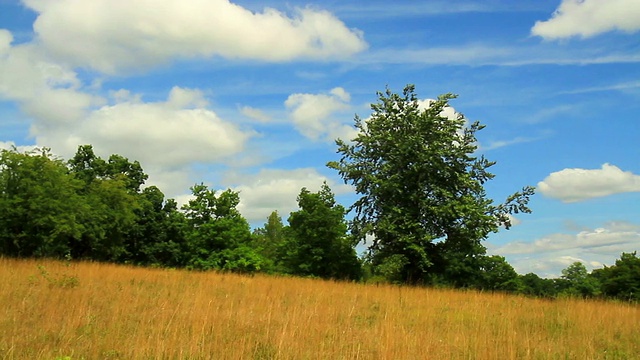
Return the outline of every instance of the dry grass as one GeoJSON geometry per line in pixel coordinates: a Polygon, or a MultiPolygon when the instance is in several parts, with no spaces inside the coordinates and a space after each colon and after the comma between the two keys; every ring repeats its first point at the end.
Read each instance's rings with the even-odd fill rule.
{"type": "Polygon", "coordinates": [[[548,301],[496,294],[327,282],[294,278],[246,277],[234,275],[134,268],[104,264],[9,260],[0,258],[0,359],[362,359],[640,359],[640,307],[627,304],[569,300],[548,301]]]}

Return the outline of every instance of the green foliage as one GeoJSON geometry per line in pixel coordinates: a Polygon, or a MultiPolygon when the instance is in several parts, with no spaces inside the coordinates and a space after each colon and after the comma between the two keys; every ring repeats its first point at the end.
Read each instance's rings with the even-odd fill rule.
{"type": "Polygon", "coordinates": [[[588,272],[584,264],[580,262],[575,262],[563,270],[561,279],[564,280],[563,288],[561,294],[566,296],[583,297],[593,297],[599,295],[600,291],[599,289],[600,285],[596,278],[588,276],[588,272]]]}
{"type": "Polygon", "coordinates": [[[510,265],[503,256],[493,255],[495,256],[484,256],[480,258],[481,270],[481,274],[478,286],[483,289],[495,291],[521,292],[523,285],[519,279],[518,275],[511,265],[510,265]]]}
{"type": "Polygon", "coordinates": [[[39,275],[48,282],[49,287],[70,288],[74,288],[80,285],[79,280],[77,276],[65,273],[61,274],[50,274],[48,270],[42,265],[38,265],[39,275]]]}
{"type": "Polygon", "coordinates": [[[553,279],[540,278],[537,274],[533,273],[529,273],[527,274],[519,276],[520,283],[522,286],[518,292],[526,295],[539,297],[552,298],[556,296],[557,292],[555,282],[553,279]]]}
{"type": "Polygon", "coordinates": [[[636,251],[631,253],[622,253],[620,259],[616,260],[616,265],[593,271],[593,277],[602,283],[601,287],[602,294],[608,297],[615,298],[622,300],[633,301],[640,301],[640,256],[639,258],[636,251]]]}
{"type": "Polygon", "coordinates": [[[263,271],[269,273],[286,273],[287,271],[281,261],[282,253],[286,247],[287,237],[290,231],[289,227],[284,225],[280,216],[277,211],[273,211],[267,219],[267,221],[262,228],[258,228],[253,231],[253,245],[257,251],[264,258],[264,264],[263,271]]]}
{"type": "Polygon", "coordinates": [[[209,190],[207,186],[200,184],[192,187],[193,198],[183,207],[188,228],[186,236],[190,254],[189,267],[202,270],[212,269],[239,272],[253,272],[262,269],[263,258],[250,246],[252,238],[249,225],[236,208],[240,201],[238,193],[227,189],[218,196],[214,190],[209,190]]]}
{"type": "Polygon", "coordinates": [[[136,196],[139,207],[135,209],[136,220],[127,233],[126,252],[123,256],[122,260],[144,265],[155,265],[177,267],[186,265],[186,260],[188,251],[185,236],[185,217],[177,208],[177,204],[173,198],[165,201],[164,195],[156,186],[149,186],[136,196]]]}
{"type": "Polygon", "coordinates": [[[299,211],[292,212],[288,220],[290,228],[290,236],[284,246],[283,262],[290,273],[303,276],[315,276],[323,278],[344,279],[359,279],[361,275],[361,265],[357,257],[355,250],[346,234],[347,230],[347,225],[344,217],[346,213],[345,208],[335,202],[334,195],[328,185],[324,183],[318,193],[312,193],[304,187],[298,197],[299,211]]]}
{"type": "Polygon", "coordinates": [[[20,154],[16,149],[0,151],[0,253],[11,256],[62,256],[70,251],[69,244],[70,240],[80,238],[84,228],[76,219],[82,216],[82,200],[77,194],[80,184],[67,174],[67,170],[63,162],[53,157],[48,149],[44,148],[20,154]]]}
{"type": "MultiPolygon", "coordinates": [[[[147,178],[139,163],[113,154],[106,161],[95,155],[90,145],[80,146],[75,156],[66,163],[45,148],[21,153],[16,148],[0,151],[0,255],[16,257],[55,257],[68,260],[81,259],[247,273],[264,272],[337,279],[361,279],[394,283],[408,282],[512,292],[545,297],[567,296],[588,297],[602,296],[629,301],[640,301],[640,260],[635,253],[623,253],[615,265],[589,273],[582,263],[577,262],[564,269],[560,279],[543,279],[532,273],[519,276],[502,256],[486,256],[481,240],[501,226],[510,227],[508,213],[528,212],[527,203],[534,189],[526,187],[498,206],[485,196],[483,184],[494,176],[486,170],[494,163],[475,156],[475,132],[483,128],[477,122],[467,127],[462,117],[452,121],[440,115],[454,96],[444,95],[425,110],[420,109],[412,87],[408,87],[402,96],[390,93],[380,94],[380,103],[372,105],[374,116],[366,123],[356,117],[356,126],[361,132],[351,145],[338,140],[343,159],[330,164],[363,196],[352,206],[356,213],[352,222],[345,221],[346,209],[335,201],[334,195],[326,182],[316,194],[303,188],[298,197],[299,210],[291,213],[286,227],[276,210],[269,216],[264,226],[251,233],[249,225],[236,208],[240,201],[239,193],[229,190],[217,193],[202,184],[192,187],[193,198],[179,210],[175,200],[169,199],[156,186],[142,187],[147,178]],[[374,236],[367,259],[360,261],[353,247],[367,235],[374,236]]],[[[68,274],[51,274],[41,266],[39,275],[29,278],[34,282],[45,280],[51,286],[70,288],[80,285],[77,276],[68,274]]]]}
{"type": "Polygon", "coordinates": [[[83,199],[78,206],[81,212],[77,219],[82,226],[82,236],[78,239],[73,239],[70,244],[70,253],[73,258],[86,258],[105,261],[118,261],[126,252],[126,232],[136,221],[136,211],[139,205],[137,201],[135,192],[130,187],[130,182],[124,174],[117,174],[113,171],[111,165],[95,155],[90,145],[79,146],[76,156],[68,161],[70,175],[82,184],[77,194],[83,199]]]}
{"type": "Polygon", "coordinates": [[[372,115],[366,121],[356,116],[355,126],[359,133],[351,143],[336,140],[341,159],[326,165],[337,170],[346,183],[352,184],[360,197],[350,208],[356,212],[350,228],[357,240],[364,241],[368,235],[374,235],[369,254],[374,265],[379,266],[392,256],[401,255],[407,262],[401,271],[403,280],[411,283],[444,281],[452,284],[479,271],[477,257],[483,255],[485,250],[481,243],[489,233],[497,231],[500,225],[510,226],[508,213],[531,212],[526,205],[533,192],[533,187],[527,187],[509,197],[504,204],[494,205],[492,200],[487,198],[483,185],[495,176],[487,170],[495,163],[475,155],[477,148],[475,133],[485,127],[477,122],[468,125],[461,114],[455,120],[444,117],[443,112],[455,96],[450,94],[442,95],[426,109],[421,108],[413,86],[409,84],[401,95],[390,92],[378,93],[378,102],[372,105],[372,115]]]}
{"type": "Polygon", "coordinates": [[[399,254],[395,254],[385,258],[379,265],[375,267],[375,274],[381,277],[386,282],[396,284],[400,284],[404,281],[403,274],[403,270],[408,263],[408,261],[403,255],[399,254]]]}

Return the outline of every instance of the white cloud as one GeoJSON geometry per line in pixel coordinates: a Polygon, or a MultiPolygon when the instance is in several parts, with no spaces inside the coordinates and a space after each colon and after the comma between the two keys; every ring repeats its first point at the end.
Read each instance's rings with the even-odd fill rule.
{"type": "Polygon", "coordinates": [[[270,121],[271,117],[259,109],[248,106],[244,106],[240,108],[240,113],[246,116],[259,122],[265,123],[270,121]]]}
{"type": "Polygon", "coordinates": [[[169,197],[184,193],[195,182],[192,168],[193,164],[223,164],[231,161],[245,150],[245,144],[255,133],[251,130],[241,128],[231,122],[222,119],[213,111],[206,107],[207,101],[199,90],[174,87],[168,95],[166,101],[154,102],[142,102],[140,95],[132,94],[126,90],[113,91],[111,96],[116,102],[88,112],[86,116],[72,123],[54,123],[36,122],[31,129],[37,144],[49,147],[66,159],[73,155],[80,144],[92,144],[97,155],[105,158],[113,154],[118,154],[140,162],[149,177],[148,185],[156,185],[169,197]]]}
{"type": "MultiPolygon", "coordinates": [[[[456,120],[460,115],[453,107],[449,106],[447,106],[441,111],[440,115],[448,119],[452,120],[456,120]]],[[[432,99],[426,99],[422,100],[418,100],[418,105],[419,109],[424,110],[430,108],[433,103],[437,101],[438,100],[432,99]]]]}
{"type": "Polygon", "coordinates": [[[62,124],[69,124],[79,120],[86,116],[87,109],[92,106],[103,104],[105,99],[82,91],[82,85],[75,72],[65,67],[52,62],[45,55],[40,48],[32,44],[11,45],[12,36],[7,30],[0,30],[0,99],[5,99],[17,102],[22,111],[37,121],[38,127],[45,128],[62,124]]]}
{"type": "Polygon", "coordinates": [[[560,94],[581,94],[585,93],[598,92],[619,91],[624,92],[628,90],[634,90],[640,88],[640,81],[629,81],[631,82],[626,82],[609,85],[604,86],[600,86],[581,88],[573,90],[568,91],[560,92],[560,94]]]}
{"type": "Polygon", "coordinates": [[[233,59],[238,58],[272,61],[287,61],[299,58],[312,59],[344,58],[361,51],[367,47],[361,32],[351,29],[329,12],[311,8],[296,8],[291,16],[271,8],[265,8],[263,12],[255,13],[227,0],[192,0],[186,5],[182,0],[57,0],[24,0],[25,4],[39,14],[33,26],[40,42],[55,55],[76,66],[87,66],[106,73],[114,73],[129,69],[141,69],[177,58],[186,58],[220,56],[233,59]]]}
{"type": "Polygon", "coordinates": [[[519,136],[512,139],[506,140],[499,140],[489,141],[487,145],[479,144],[479,150],[487,151],[509,146],[524,143],[532,142],[537,141],[543,138],[543,136],[537,137],[525,137],[519,136]]]}
{"type": "Polygon", "coordinates": [[[4,55],[5,54],[10,50],[11,44],[13,41],[13,37],[10,31],[9,31],[5,29],[0,29],[0,55],[4,55]]]}
{"type": "Polygon", "coordinates": [[[630,49],[604,47],[597,49],[587,46],[582,47],[574,45],[569,52],[566,47],[558,47],[548,43],[542,43],[532,46],[497,46],[490,44],[481,44],[471,43],[456,46],[417,48],[389,48],[373,49],[356,58],[357,63],[361,65],[372,65],[377,66],[381,64],[393,65],[412,64],[425,66],[438,65],[462,65],[481,66],[486,65],[509,66],[523,66],[543,64],[566,65],[580,65],[622,63],[635,63],[640,62],[640,55],[630,49]]]}
{"type": "Polygon", "coordinates": [[[19,152],[23,153],[25,152],[29,152],[37,148],[35,145],[16,146],[15,142],[11,141],[0,141],[0,150],[11,150],[14,148],[19,152]]]}
{"type": "Polygon", "coordinates": [[[588,228],[577,232],[559,233],[551,234],[531,242],[521,241],[512,242],[496,248],[492,248],[491,253],[506,256],[510,262],[519,273],[535,272],[542,276],[559,276],[561,270],[574,262],[579,261],[584,263],[591,269],[600,267],[604,264],[612,265],[622,252],[629,252],[636,251],[640,240],[640,226],[629,222],[609,222],[598,228],[588,228]]]}
{"type": "Polygon", "coordinates": [[[513,242],[496,249],[496,252],[502,254],[528,254],[548,252],[553,252],[561,250],[569,250],[576,251],[580,249],[598,253],[615,254],[627,249],[631,245],[637,245],[640,241],[640,227],[627,223],[607,223],[604,227],[582,231],[573,234],[561,233],[552,234],[532,242],[513,242]]]}
{"type": "Polygon", "coordinates": [[[305,136],[313,140],[319,140],[319,139],[332,141],[339,136],[344,140],[350,140],[356,133],[355,129],[351,126],[345,124],[345,118],[338,120],[331,117],[336,113],[342,113],[344,116],[344,111],[350,109],[350,94],[341,87],[336,87],[327,94],[313,94],[299,93],[290,95],[285,102],[285,106],[290,110],[290,116],[297,130],[305,136]]]}
{"type": "Polygon", "coordinates": [[[517,226],[521,224],[523,222],[512,214],[507,214],[508,219],[510,220],[511,226],[517,226]]]}
{"type": "MultiPolygon", "coordinates": [[[[150,184],[157,184],[168,196],[183,192],[191,184],[189,167],[195,163],[221,163],[242,152],[248,139],[254,135],[253,131],[240,128],[232,123],[219,118],[216,113],[207,108],[208,103],[201,91],[176,87],[171,90],[166,101],[147,103],[143,102],[140,94],[132,94],[127,90],[112,91],[109,96],[114,103],[106,106],[107,99],[94,95],[86,88],[73,70],[51,61],[38,45],[30,44],[11,46],[11,33],[0,29],[0,100],[14,101],[31,119],[30,135],[34,137],[36,145],[50,147],[58,155],[67,158],[74,154],[79,144],[91,144],[100,156],[106,157],[112,154],[119,154],[141,162],[146,172],[150,174],[150,184]]],[[[5,148],[14,143],[0,143],[5,148]]]]}
{"type": "Polygon", "coordinates": [[[272,211],[277,210],[285,221],[290,212],[294,211],[298,208],[297,197],[303,187],[307,188],[311,191],[318,191],[325,180],[335,194],[343,194],[351,190],[350,186],[339,184],[335,184],[332,180],[321,174],[315,168],[302,168],[293,170],[271,169],[262,169],[259,173],[251,175],[240,173],[229,173],[224,182],[235,191],[239,191],[241,202],[238,209],[250,222],[259,222],[265,220],[272,211]]]}
{"type": "Polygon", "coordinates": [[[588,262],[581,258],[569,255],[560,255],[560,256],[541,258],[526,258],[510,263],[519,274],[535,273],[544,278],[557,278],[561,276],[561,271],[576,262],[580,262],[586,265],[588,270],[602,267],[602,264],[594,261],[592,262],[588,262]]]}
{"type": "Polygon", "coordinates": [[[640,30],[640,3],[636,0],[562,0],[561,4],[548,21],[537,21],[531,30],[532,34],[548,39],[558,39],[576,36],[587,38],[606,32],[617,30],[632,33],[640,30]]]}
{"type": "Polygon", "coordinates": [[[194,162],[212,163],[220,161],[243,150],[244,143],[252,136],[252,131],[244,131],[232,123],[222,120],[212,111],[203,107],[206,103],[201,91],[174,87],[165,102],[146,103],[126,101],[103,107],[94,111],[73,129],[59,129],[67,133],[61,135],[59,131],[37,134],[39,143],[53,144],[67,151],[74,151],[77,144],[91,144],[102,153],[117,153],[140,161],[143,165],[179,168],[194,162]]]}
{"type": "Polygon", "coordinates": [[[552,173],[542,181],[538,183],[538,190],[544,195],[549,197],[558,199],[564,202],[575,202],[597,197],[601,197],[619,193],[630,192],[640,192],[640,176],[632,173],[623,171],[614,165],[604,164],[601,169],[592,169],[569,168],[556,172],[552,173]]]}

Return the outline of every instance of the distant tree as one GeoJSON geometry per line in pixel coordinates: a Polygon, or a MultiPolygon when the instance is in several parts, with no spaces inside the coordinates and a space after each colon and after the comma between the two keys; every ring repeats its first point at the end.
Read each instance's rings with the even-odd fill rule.
{"type": "Polygon", "coordinates": [[[70,252],[70,244],[73,239],[79,239],[85,228],[79,219],[83,214],[84,200],[76,193],[82,184],[68,174],[64,162],[54,157],[46,147],[26,152],[20,152],[15,148],[8,150],[0,150],[0,254],[24,257],[34,256],[61,257],[70,252]]]}
{"type": "Polygon", "coordinates": [[[114,179],[119,179],[123,181],[127,189],[133,192],[139,192],[142,186],[148,178],[138,161],[131,162],[126,158],[116,154],[110,156],[107,162],[95,154],[92,145],[81,145],[72,159],[68,161],[69,168],[76,178],[83,180],[87,187],[96,180],[114,179]]]}
{"type": "MultiPolygon", "coordinates": [[[[117,167],[111,162],[106,162],[95,154],[91,145],[84,145],[79,147],[73,158],[68,161],[68,173],[83,184],[77,193],[84,200],[78,207],[80,214],[76,217],[83,227],[80,238],[71,240],[70,249],[70,255],[75,258],[82,258],[105,261],[119,261],[126,253],[127,234],[136,221],[136,215],[135,211],[139,206],[136,189],[128,175],[113,169],[124,169],[124,158],[113,156],[111,157],[121,163],[117,167]]],[[[140,174],[131,173],[132,176],[147,178],[139,167],[140,174]]]]}
{"type": "Polygon", "coordinates": [[[277,211],[273,211],[268,217],[266,222],[263,227],[255,229],[253,233],[254,243],[255,247],[265,260],[265,267],[263,270],[266,272],[286,272],[286,270],[281,267],[281,250],[285,245],[289,228],[283,224],[281,216],[279,215],[277,211]]]}
{"type": "Polygon", "coordinates": [[[523,287],[518,275],[512,266],[508,263],[504,257],[496,255],[491,256],[484,256],[480,258],[481,269],[480,278],[478,284],[480,288],[495,291],[499,291],[520,292],[523,287]]]}
{"type": "Polygon", "coordinates": [[[69,160],[68,164],[70,171],[74,176],[76,178],[84,183],[86,190],[95,181],[104,178],[107,172],[107,163],[95,154],[91,145],[82,145],[78,147],[75,156],[69,160]]]}
{"type": "Polygon", "coordinates": [[[585,266],[582,262],[574,262],[566,268],[562,270],[562,274],[561,278],[565,283],[562,293],[569,296],[590,297],[599,295],[599,287],[600,285],[595,278],[588,276],[588,272],[585,266]]]}
{"type": "Polygon", "coordinates": [[[263,259],[251,245],[251,231],[248,223],[236,208],[240,200],[237,192],[227,190],[217,195],[214,190],[209,190],[207,186],[200,184],[192,187],[193,199],[183,206],[188,227],[187,238],[191,255],[189,266],[196,269],[208,270],[209,269],[224,270],[236,272],[253,272],[261,270],[263,259]]]}
{"type": "Polygon", "coordinates": [[[160,241],[146,246],[144,250],[150,260],[151,263],[172,267],[180,267],[187,266],[190,259],[190,249],[187,242],[186,235],[188,228],[186,221],[185,215],[178,209],[178,205],[174,199],[169,199],[164,202],[163,209],[164,216],[163,225],[163,231],[164,241],[160,241]]]}
{"type": "Polygon", "coordinates": [[[361,275],[361,265],[351,241],[347,235],[347,224],[344,217],[346,213],[345,207],[336,203],[333,192],[325,182],[318,193],[313,193],[303,187],[298,197],[298,203],[300,210],[292,212],[288,220],[290,228],[290,235],[284,247],[283,263],[292,274],[303,276],[315,276],[328,279],[359,279],[361,275]]]}
{"type": "Polygon", "coordinates": [[[142,167],[138,161],[131,162],[126,158],[116,154],[112,154],[108,159],[106,167],[106,175],[113,179],[118,178],[122,178],[126,184],[126,188],[132,192],[137,193],[141,191],[141,186],[145,183],[149,176],[143,171],[142,167]]]}
{"type": "Polygon", "coordinates": [[[558,292],[555,283],[553,279],[540,278],[537,274],[533,273],[529,273],[524,275],[520,275],[519,278],[522,288],[518,291],[523,294],[532,296],[550,298],[554,298],[558,292]]]}
{"type": "Polygon", "coordinates": [[[187,248],[184,236],[185,223],[184,215],[178,211],[176,202],[172,199],[165,200],[164,195],[155,185],[146,188],[136,196],[138,207],[134,210],[136,217],[135,222],[126,233],[126,252],[120,260],[142,265],[147,265],[177,267],[186,265],[187,248]]]}
{"type": "Polygon", "coordinates": [[[630,301],[640,301],[640,257],[638,257],[636,251],[631,253],[622,253],[621,257],[617,260],[614,266],[596,270],[592,273],[602,284],[601,288],[604,296],[630,301]]]}
{"type": "Polygon", "coordinates": [[[376,266],[388,263],[388,259],[394,259],[393,264],[403,264],[400,275],[404,282],[425,283],[441,282],[460,285],[467,282],[463,280],[480,272],[479,257],[485,254],[485,248],[481,242],[492,232],[498,231],[501,225],[508,229],[511,225],[508,214],[522,212],[529,213],[528,202],[535,189],[526,187],[508,197],[505,203],[496,205],[486,195],[484,184],[495,176],[487,170],[496,163],[476,155],[478,148],[475,133],[485,127],[477,122],[468,125],[461,114],[454,120],[442,115],[454,95],[446,94],[431,103],[426,109],[422,109],[413,85],[408,85],[401,96],[392,92],[378,93],[378,102],[372,105],[372,116],[366,120],[356,116],[354,124],[359,134],[350,142],[336,140],[341,159],[327,164],[330,168],[337,170],[346,183],[350,183],[361,196],[350,208],[356,212],[350,229],[360,242],[371,234],[374,240],[369,248],[372,263],[376,266]]]}

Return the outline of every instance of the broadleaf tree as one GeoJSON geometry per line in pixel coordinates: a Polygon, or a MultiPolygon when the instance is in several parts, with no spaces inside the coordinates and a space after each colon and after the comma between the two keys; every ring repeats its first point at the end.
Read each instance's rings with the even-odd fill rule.
{"type": "Polygon", "coordinates": [[[353,185],[359,197],[350,209],[355,213],[350,225],[353,235],[363,242],[368,235],[374,237],[368,251],[374,266],[383,265],[389,258],[398,263],[398,256],[404,258],[400,276],[406,283],[446,283],[451,284],[480,270],[480,257],[487,251],[481,242],[502,226],[511,227],[509,213],[530,212],[527,203],[535,188],[528,186],[508,197],[504,203],[496,204],[486,195],[484,184],[495,177],[488,169],[496,163],[476,154],[478,147],[475,133],[485,127],[478,122],[468,123],[460,113],[453,120],[444,114],[455,95],[446,94],[422,107],[413,85],[407,85],[401,95],[388,90],[378,93],[378,102],[371,105],[372,113],[369,119],[355,118],[356,137],[350,141],[336,140],[341,160],[327,163],[330,168],[337,170],[345,182],[353,185]]]}
{"type": "Polygon", "coordinates": [[[15,148],[8,150],[0,150],[0,254],[20,257],[37,256],[50,257],[63,256],[69,252],[71,240],[79,238],[84,230],[82,224],[77,221],[80,216],[83,199],[76,194],[81,184],[68,174],[64,162],[54,157],[47,148],[24,152],[20,152],[15,148]]]}
{"type": "Polygon", "coordinates": [[[303,276],[313,276],[328,279],[343,279],[356,280],[361,277],[361,265],[352,242],[347,235],[347,224],[345,220],[346,209],[335,201],[334,195],[329,186],[324,182],[319,192],[313,193],[303,187],[298,197],[299,210],[291,213],[289,219],[289,235],[285,241],[282,259],[285,266],[291,274],[303,276]]]}
{"type": "Polygon", "coordinates": [[[260,271],[262,266],[262,258],[255,249],[251,247],[251,233],[249,224],[236,208],[240,201],[239,194],[229,189],[218,194],[203,184],[196,184],[191,188],[193,196],[182,208],[184,212],[189,229],[186,235],[191,254],[188,266],[195,269],[206,270],[212,269],[239,272],[253,272],[260,271]]]}

